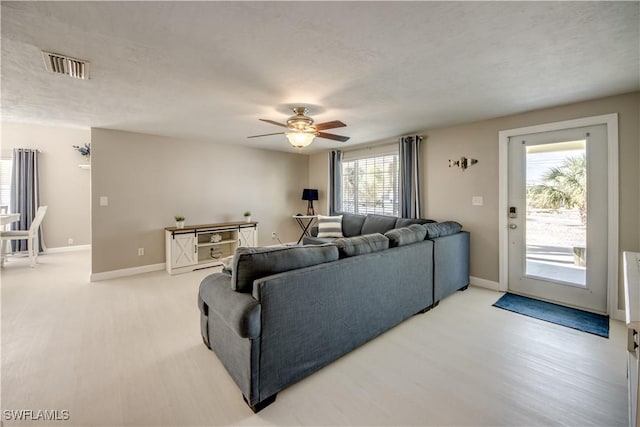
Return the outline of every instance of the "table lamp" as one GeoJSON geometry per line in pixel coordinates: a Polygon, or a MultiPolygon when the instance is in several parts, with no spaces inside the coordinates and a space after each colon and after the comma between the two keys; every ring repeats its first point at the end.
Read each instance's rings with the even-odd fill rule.
{"type": "Polygon", "coordinates": [[[302,200],[308,200],[307,215],[315,215],[315,212],[313,206],[313,202],[314,200],[318,200],[318,190],[316,189],[303,189],[302,198],[302,200]]]}

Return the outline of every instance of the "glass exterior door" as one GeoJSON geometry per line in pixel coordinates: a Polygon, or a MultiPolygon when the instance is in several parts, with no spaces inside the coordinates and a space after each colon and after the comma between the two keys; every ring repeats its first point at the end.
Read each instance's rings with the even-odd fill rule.
{"type": "Polygon", "coordinates": [[[511,137],[509,144],[509,208],[508,214],[509,234],[509,291],[596,312],[606,312],[607,300],[607,151],[606,126],[600,125],[511,137]]]}

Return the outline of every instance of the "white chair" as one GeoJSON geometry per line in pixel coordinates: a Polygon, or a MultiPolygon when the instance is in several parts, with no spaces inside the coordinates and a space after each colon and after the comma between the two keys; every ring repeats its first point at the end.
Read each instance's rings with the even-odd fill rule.
{"type": "Polygon", "coordinates": [[[47,206],[42,206],[37,209],[36,215],[30,226],[29,230],[0,231],[0,238],[2,241],[1,265],[3,266],[6,258],[7,246],[9,240],[27,240],[28,253],[31,267],[35,267],[39,250],[39,241],[38,230],[47,210],[47,206]]]}
{"type": "MultiPolygon", "coordinates": [[[[7,215],[8,213],[9,206],[7,205],[0,205],[0,215],[7,215]]],[[[9,230],[10,228],[10,224],[3,225],[5,226],[0,227],[0,230],[4,231],[5,230],[9,230]]]]}

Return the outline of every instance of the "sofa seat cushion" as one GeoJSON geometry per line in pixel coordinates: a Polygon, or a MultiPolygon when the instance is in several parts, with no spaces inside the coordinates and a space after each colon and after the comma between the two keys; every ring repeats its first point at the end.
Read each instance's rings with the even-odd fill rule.
{"type": "Polygon", "coordinates": [[[322,238],[338,238],[343,237],[342,228],[342,215],[332,216],[328,216],[318,215],[317,219],[318,227],[317,237],[322,238]]]}
{"type": "Polygon", "coordinates": [[[261,305],[249,294],[234,292],[229,286],[231,279],[229,275],[219,273],[215,273],[204,278],[200,284],[199,295],[199,304],[201,311],[211,317],[211,312],[213,312],[239,336],[245,338],[255,338],[259,336],[261,331],[261,305]]]}
{"type": "Polygon", "coordinates": [[[338,248],[340,254],[340,258],[342,258],[380,251],[389,248],[389,239],[378,233],[373,234],[337,239],[334,241],[334,245],[338,248]]]}
{"type": "Polygon", "coordinates": [[[388,231],[385,235],[389,240],[389,247],[396,247],[418,242],[424,240],[426,236],[426,228],[418,224],[414,224],[407,227],[398,228],[388,231]]]}
{"type": "Polygon", "coordinates": [[[235,252],[231,280],[231,288],[236,291],[252,293],[253,280],[278,273],[298,269],[339,259],[338,249],[333,245],[289,246],[259,247],[239,247],[235,252]]]}
{"type": "Polygon", "coordinates": [[[364,222],[362,227],[361,234],[364,235],[378,233],[383,234],[392,229],[395,228],[395,225],[398,218],[397,217],[381,215],[372,214],[368,214],[364,222]]]}
{"type": "Polygon", "coordinates": [[[395,228],[402,228],[407,227],[414,224],[420,224],[433,223],[436,221],[432,220],[417,218],[398,218],[395,225],[395,228]]]}
{"type": "Polygon", "coordinates": [[[454,221],[445,221],[438,223],[429,223],[424,225],[427,232],[427,238],[430,239],[452,235],[458,233],[462,230],[462,225],[454,221]]]}

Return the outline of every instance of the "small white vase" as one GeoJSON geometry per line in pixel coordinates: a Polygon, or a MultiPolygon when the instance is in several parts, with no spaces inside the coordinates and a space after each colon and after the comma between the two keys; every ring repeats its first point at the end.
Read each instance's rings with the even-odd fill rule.
{"type": "Polygon", "coordinates": [[[251,216],[245,216],[245,221],[247,222],[251,222],[251,216]]]}
{"type": "Polygon", "coordinates": [[[185,222],[183,221],[176,221],[176,228],[180,229],[184,228],[185,222]]]}

